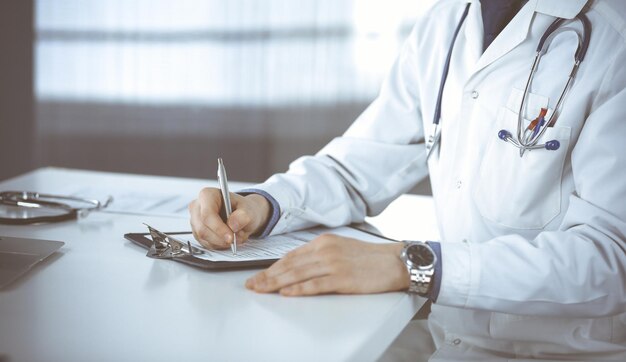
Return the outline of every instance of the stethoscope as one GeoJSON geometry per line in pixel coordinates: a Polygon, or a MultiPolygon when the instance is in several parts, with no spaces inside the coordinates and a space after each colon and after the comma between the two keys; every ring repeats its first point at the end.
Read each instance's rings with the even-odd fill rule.
{"type": "Polygon", "coordinates": [[[103,203],[97,200],[88,199],[69,196],[54,195],[35,192],[17,191],[0,192],[0,206],[6,206],[15,208],[22,211],[11,212],[9,215],[0,216],[0,224],[19,225],[25,225],[57,222],[82,218],[86,216],[91,212],[106,208],[113,201],[111,196],[103,203]],[[36,211],[34,215],[28,211],[36,211]],[[37,211],[42,212],[40,216],[37,211]]]}
{"type": "MultiPolygon", "coordinates": [[[[541,144],[538,141],[548,128],[554,126],[558,112],[569,89],[580,65],[584,58],[588,48],[591,29],[591,25],[587,17],[581,13],[575,17],[583,24],[583,34],[582,38],[576,29],[567,27],[560,28],[561,24],[568,19],[557,18],[548,28],[541,38],[537,47],[536,54],[524,90],[518,114],[517,130],[515,139],[510,132],[504,129],[500,130],[497,135],[500,139],[518,148],[522,157],[525,151],[537,149],[558,150],[561,143],[557,140],[551,140],[541,144]],[[527,99],[531,84],[541,59],[546,52],[554,37],[558,34],[569,31],[575,33],[578,40],[578,46],[574,58],[574,63],[566,83],[551,114],[548,117],[548,110],[544,107],[538,116],[524,130],[523,117],[527,99]]],[[[426,161],[430,156],[434,148],[440,141],[441,134],[439,127],[443,92],[449,69],[452,54],[457,36],[469,12],[470,3],[468,3],[455,30],[448,52],[441,79],[433,120],[433,130],[426,143],[426,161]]]]}

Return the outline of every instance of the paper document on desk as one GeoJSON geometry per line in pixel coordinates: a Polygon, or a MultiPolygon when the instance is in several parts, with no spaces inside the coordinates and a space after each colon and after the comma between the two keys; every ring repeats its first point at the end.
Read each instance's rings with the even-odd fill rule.
{"type": "Polygon", "coordinates": [[[106,212],[160,216],[179,218],[189,218],[188,206],[191,200],[193,200],[196,194],[186,194],[159,192],[132,189],[97,187],[99,186],[82,186],[70,185],[59,192],[76,197],[94,199],[104,201],[109,196],[113,197],[112,203],[105,209],[100,212],[106,212]]]}
{"type": "Polygon", "coordinates": [[[230,249],[224,250],[209,250],[201,246],[195,239],[192,234],[175,235],[180,241],[189,241],[193,246],[202,250],[204,254],[196,254],[195,257],[211,261],[251,261],[258,260],[279,259],[292,250],[303,245],[307,242],[325,233],[331,233],[366,241],[378,243],[389,243],[390,241],[355,229],[348,227],[340,227],[336,228],[318,228],[272,236],[262,239],[252,239],[238,246],[237,252],[234,256],[230,249]]]}

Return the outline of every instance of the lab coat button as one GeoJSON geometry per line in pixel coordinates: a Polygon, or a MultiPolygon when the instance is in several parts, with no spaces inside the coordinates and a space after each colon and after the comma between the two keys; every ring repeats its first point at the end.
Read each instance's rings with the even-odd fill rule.
{"type": "Polygon", "coordinates": [[[460,181],[457,181],[456,186],[457,189],[460,189],[462,185],[462,181],[458,180],[460,181]]]}
{"type": "Polygon", "coordinates": [[[459,345],[461,342],[461,340],[457,338],[458,339],[454,339],[453,342],[454,345],[459,345]]]}
{"type": "Polygon", "coordinates": [[[477,99],[479,95],[479,94],[475,89],[473,92],[472,90],[471,96],[473,99],[477,99]]]}

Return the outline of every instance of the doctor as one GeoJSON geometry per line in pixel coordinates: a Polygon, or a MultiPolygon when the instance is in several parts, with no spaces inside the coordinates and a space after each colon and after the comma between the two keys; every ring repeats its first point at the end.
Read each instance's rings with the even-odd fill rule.
{"type": "MultiPolygon", "coordinates": [[[[427,328],[415,345],[432,338],[435,347],[422,349],[419,359],[434,353],[432,360],[578,359],[583,360],[626,360],[626,66],[626,3],[620,0],[548,0],[510,1],[509,17],[492,11],[493,1],[441,0],[415,26],[376,99],[341,137],[336,138],[314,156],[302,157],[291,164],[288,172],[275,175],[253,189],[233,196],[234,212],[226,225],[217,216],[222,203],[218,189],[204,189],[190,206],[191,222],[196,238],[208,247],[228,248],[233,230],[242,241],[252,234],[276,234],[321,224],[335,226],[362,221],[366,215],[375,215],[425,177],[430,176],[441,237],[440,241],[377,245],[327,234],[292,252],[271,267],[248,280],[245,286],[257,292],[276,292],[291,296],[327,293],[373,293],[402,290],[423,295],[434,301],[427,328]],[[567,19],[550,38],[530,84],[528,80],[540,39],[557,18],[567,19]],[[577,51],[587,39],[589,47],[571,83],[567,84],[577,51]],[[585,36],[584,21],[573,19],[582,13],[591,25],[585,36]]],[[[421,215],[406,214],[405,223],[421,215]]]]}

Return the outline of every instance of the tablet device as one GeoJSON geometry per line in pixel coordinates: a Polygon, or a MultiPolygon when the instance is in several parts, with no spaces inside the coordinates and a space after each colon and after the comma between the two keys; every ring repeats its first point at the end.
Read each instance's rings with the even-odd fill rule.
{"type": "Polygon", "coordinates": [[[64,242],[24,238],[0,236],[0,289],[12,282],[32,268],[38,263],[46,258],[63,246],[64,242]]]}

